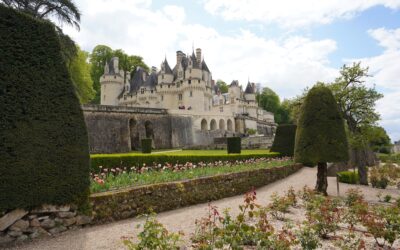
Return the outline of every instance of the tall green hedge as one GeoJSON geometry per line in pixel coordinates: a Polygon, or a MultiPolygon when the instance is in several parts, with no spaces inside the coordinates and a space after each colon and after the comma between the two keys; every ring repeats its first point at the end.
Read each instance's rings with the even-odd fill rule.
{"type": "Polygon", "coordinates": [[[228,154],[236,153],[240,154],[241,152],[241,138],[239,137],[230,137],[228,138],[227,139],[227,150],[228,154]]]}
{"type": "Polygon", "coordinates": [[[311,163],[315,164],[321,162],[339,162],[348,160],[348,145],[344,123],[332,93],[327,87],[317,85],[309,91],[302,106],[300,116],[297,125],[295,144],[295,161],[299,163],[311,163]]]}
{"type": "Polygon", "coordinates": [[[144,139],[142,139],[141,142],[142,153],[151,153],[152,149],[152,139],[148,138],[144,139]]]}
{"type": "Polygon", "coordinates": [[[18,208],[29,208],[38,206],[45,203],[50,204],[64,204],[83,199],[88,194],[89,180],[89,158],[87,134],[82,111],[71,82],[70,77],[60,51],[60,44],[53,25],[46,21],[40,21],[0,5],[0,161],[0,211],[18,208]]]}
{"type": "Polygon", "coordinates": [[[288,156],[292,157],[294,154],[294,149],[296,130],[296,125],[290,124],[283,124],[278,126],[273,144],[271,148],[271,151],[275,152],[279,152],[282,156],[288,156]]]}

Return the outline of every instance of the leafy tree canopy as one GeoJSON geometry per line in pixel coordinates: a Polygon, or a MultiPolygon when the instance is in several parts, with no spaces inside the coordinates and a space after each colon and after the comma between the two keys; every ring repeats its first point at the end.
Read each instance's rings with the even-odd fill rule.
{"type": "Polygon", "coordinates": [[[88,56],[89,56],[88,52],[81,50],[77,45],[77,53],[75,57],[71,61],[68,66],[68,69],[70,73],[72,82],[74,83],[75,91],[81,103],[87,103],[92,100],[95,94],[93,87],[93,82],[90,74],[91,72],[90,64],[88,62],[88,56]]]}
{"type": "Polygon", "coordinates": [[[228,85],[224,81],[219,79],[220,80],[217,80],[216,84],[219,88],[222,94],[223,93],[228,93],[229,89],[228,85]]]}
{"type": "Polygon", "coordinates": [[[278,95],[271,89],[267,87],[264,87],[261,93],[258,93],[256,97],[260,107],[261,107],[267,111],[274,113],[275,122],[279,124],[287,123],[291,123],[291,122],[289,114],[289,110],[285,103],[281,103],[278,95]]]}

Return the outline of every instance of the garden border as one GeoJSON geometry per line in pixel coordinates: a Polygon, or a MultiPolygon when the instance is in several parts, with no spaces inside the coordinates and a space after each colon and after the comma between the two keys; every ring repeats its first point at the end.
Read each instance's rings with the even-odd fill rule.
{"type": "Polygon", "coordinates": [[[196,179],[154,184],[92,194],[90,198],[93,213],[92,215],[94,223],[102,223],[120,220],[137,216],[138,215],[152,211],[157,213],[195,204],[203,203],[245,193],[251,189],[263,186],[284,178],[296,172],[303,167],[299,164],[291,165],[226,174],[198,178],[196,179]]]}

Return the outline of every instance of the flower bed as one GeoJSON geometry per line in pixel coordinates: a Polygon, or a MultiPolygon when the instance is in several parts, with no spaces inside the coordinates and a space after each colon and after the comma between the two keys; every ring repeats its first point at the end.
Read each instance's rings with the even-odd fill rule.
{"type": "Polygon", "coordinates": [[[285,177],[295,172],[301,168],[301,165],[290,165],[277,167],[256,169],[232,173],[216,175],[189,180],[161,183],[143,186],[134,187],[113,191],[97,193],[91,195],[90,199],[93,211],[93,219],[97,222],[104,222],[123,219],[136,216],[150,211],[159,212],[174,209],[185,206],[206,202],[244,193],[254,187],[258,187],[263,186],[285,177]]]}
{"type": "Polygon", "coordinates": [[[219,161],[228,161],[232,162],[260,158],[269,158],[278,157],[280,153],[261,151],[263,150],[245,151],[240,154],[227,154],[226,151],[221,150],[220,152],[211,150],[210,152],[198,150],[199,152],[191,150],[189,151],[184,151],[173,153],[140,154],[136,153],[124,154],[101,154],[91,155],[91,172],[100,172],[100,167],[105,168],[124,168],[139,167],[144,165],[149,166],[155,166],[159,164],[163,165],[168,163],[173,165],[176,164],[180,164],[188,162],[195,164],[202,162],[207,163],[219,161]]]}
{"type": "Polygon", "coordinates": [[[204,162],[200,162],[196,164],[191,162],[187,162],[184,164],[165,164],[149,165],[144,164],[140,167],[120,168],[113,168],[109,169],[100,167],[100,173],[91,173],[91,193],[94,193],[131,186],[138,186],[142,185],[191,179],[202,177],[235,172],[254,170],[292,164],[291,158],[286,157],[284,158],[260,158],[243,160],[241,161],[237,160],[233,162],[228,161],[204,162]]]}
{"type": "Polygon", "coordinates": [[[366,202],[359,190],[354,189],[348,191],[344,199],[321,196],[305,186],[302,191],[296,192],[291,188],[282,196],[275,194],[271,197],[273,202],[266,206],[258,203],[255,190],[248,192],[244,198],[244,203],[240,205],[238,214],[234,215],[228,210],[222,212],[215,206],[209,204],[208,211],[204,217],[195,221],[196,229],[189,242],[184,242],[180,237],[187,232],[174,233],[169,231],[151,215],[147,216],[143,230],[139,234],[136,242],[129,238],[123,237],[125,245],[130,249],[156,249],[160,248],[173,249],[189,246],[193,249],[279,249],[283,250],[298,249],[400,249],[400,203],[384,205],[372,205],[366,202]]]}

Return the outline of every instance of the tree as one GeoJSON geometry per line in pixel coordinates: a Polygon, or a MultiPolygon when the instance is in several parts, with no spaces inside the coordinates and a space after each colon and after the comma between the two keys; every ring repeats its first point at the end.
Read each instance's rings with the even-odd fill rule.
{"type": "Polygon", "coordinates": [[[228,93],[229,89],[228,85],[222,80],[217,80],[216,84],[219,88],[222,94],[223,93],[228,93]]]}
{"type": "Polygon", "coordinates": [[[375,109],[376,101],[383,97],[383,95],[379,93],[373,88],[368,88],[365,84],[365,78],[369,77],[368,72],[368,68],[362,68],[359,61],[351,66],[344,65],[341,69],[339,77],[332,83],[327,85],[332,91],[342,115],[346,121],[349,132],[351,151],[351,164],[357,166],[360,177],[360,184],[368,185],[367,165],[372,165],[376,162],[369,160],[372,153],[369,147],[370,142],[367,134],[364,133],[368,127],[374,126],[379,119],[379,115],[375,109]]]}
{"type": "Polygon", "coordinates": [[[92,101],[94,103],[99,103],[100,101],[100,77],[103,75],[104,71],[104,67],[106,63],[107,62],[112,58],[113,54],[113,52],[111,48],[107,46],[103,45],[97,45],[93,50],[91,54],[90,55],[91,73],[91,77],[93,82],[93,88],[95,91],[95,95],[92,101]]]}
{"type": "Polygon", "coordinates": [[[377,126],[364,126],[361,133],[365,136],[369,143],[369,147],[375,152],[384,153],[390,153],[390,151],[391,143],[390,138],[383,127],[377,126]]]}
{"type": "Polygon", "coordinates": [[[49,17],[53,16],[57,17],[60,21],[68,24],[74,26],[79,29],[79,26],[81,14],[78,8],[72,0],[0,0],[3,4],[7,6],[28,14],[34,17],[40,19],[49,19],[49,17]]]}
{"type": "Polygon", "coordinates": [[[327,193],[327,162],[338,162],[348,160],[348,146],[344,123],[336,102],[329,88],[321,85],[316,85],[308,93],[302,105],[296,131],[295,150],[295,161],[304,164],[318,164],[318,168],[316,190],[326,195],[327,193]]]}
{"type": "Polygon", "coordinates": [[[289,111],[286,107],[281,105],[279,97],[272,89],[265,87],[262,92],[257,94],[256,98],[259,105],[261,107],[265,110],[274,113],[275,122],[279,124],[290,123],[289,111]]]}
{"type": "Polygon", "coordinates": [[[70,73],[72,82],[74,83],[75,91],[81,103],[87,103],[92,100],[95,94],[93,87],[93,82],[91,78],[90,72],[90,65],[88,62],[88,52],[83,51],[77,46],[78,51],[77,54],[68,65],[68,69],[70,73]]]}
{"type": "Polygon", "coordinates": [[[296,130],[296,125],[292,124],[281,124],[277,128],[273,144],[271,148],[271,151],[280,153],[280,156],[286,156],[293,157],[294,153],[294,149],[296,130]]]}
{"type": "Polygon", "coordinates": [[[130,72],[135,72],[138,66],[139,67],[143,68],[145,71],[149,71],[149,67],[143,62],[143,58],[139,56],[126,54],[122,49],[118,49],[114,51],[113,52],[113,56],[115,56],[119,58],[119,65],[120,69],[124,70],[125,74],[124,76],[124,80],[126,80],[127,74],[130,72]]]}
{"type": "Polygon", "coordinates": [[[45,204],[52,204],[57,205],[74,203],[86,199],[89,191],[89,154],[88,137],[82,111],[72,85],[70,76],[63,58],[60,52],[61,48],[58,37],[52,24],[38,20],[26,15],[0,5],[0,72],[0,101],[1,105],[0,114],[0,212],[17,208],[25,208],[30,209],[45,204]]]}

